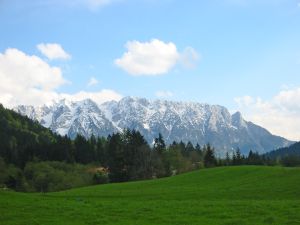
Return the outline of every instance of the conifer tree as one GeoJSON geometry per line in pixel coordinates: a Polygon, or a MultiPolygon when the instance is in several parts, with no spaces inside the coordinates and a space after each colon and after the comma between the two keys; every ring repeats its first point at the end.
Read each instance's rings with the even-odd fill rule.
{"type": "Polygon", "coordinates": [[[205,147],[205,151],[204,162],[205,167],[212,167],[216,165],[216,159],[214,153],[214,149],[210,146],[209,142],[205,147]]]}
{"type": "Polygon", "coordinates": [[[231,164],[230,163],[231,160],[228,152],[226,152],[226,155],[225,162],[227,166],[231,164]]]}
{"type": "Polygon", "coordinates": [[[166,150],[166,146],[163,138],[160,132],[158,138],[155,138],[154,142],[154,146],[153,147],[156,152],[161,155],[162,155],[165,150],[166,150]]]}

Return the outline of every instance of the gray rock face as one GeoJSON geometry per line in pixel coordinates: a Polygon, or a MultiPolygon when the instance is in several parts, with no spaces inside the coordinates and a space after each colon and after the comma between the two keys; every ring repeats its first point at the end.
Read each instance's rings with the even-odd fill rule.
{"type": "Polygon", "coordinates": [[[15,110],[20,113],[38,121],[43,125],[62,135],[67,135],[74,139],[77,133],[89,138],[92,134],[98,136],[106,136],[115,132],[122,131],[123,128],[135,129],[141,132],[150,144],[160,132],[168,144],[174,141],[181,141],[186,142],[190,141],[194,144],[198,143],[202,145],[209,143],[215,147],[218,155],[223,156],[227,151],[231,151],[239,147],[243,153],[247,153],[250,149],[263,153],[274,149],[292,144],[292,142],[278,136],[273,135],[265,129],[250,122],[245,121],[239,112],[231,115],[227,109],[221,106],[196,103],[164,101],[161,100],[151,101],[141,98],[126,97],[117,102],[113,101],[108,102],[98,105],[89,99],[77,102],[70,102],[63,100],[50,106],[35,107],[29,106],[18,106],[15,110]]]}

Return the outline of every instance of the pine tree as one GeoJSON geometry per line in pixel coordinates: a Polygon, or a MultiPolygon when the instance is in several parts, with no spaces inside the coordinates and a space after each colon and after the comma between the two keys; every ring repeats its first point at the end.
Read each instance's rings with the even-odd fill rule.
{"type": "Polygon", "coordinates": [[[198,152],[202,151],[201,146],[197,143],[195,147],[195,150],[198,152]]]}
{"type": "Polygon", "coordinates": [[[195,150],[193,144],[189,141],[186,146],[185,149],[185,156],[187,157],[195,150]]]}
{"type": "Polygon", "coordinates": [[[216,165],[216,159],[214,153],[214,149],[210,146],[209,142],[205,147],[205,151],[204,162],[205,167],[212,167],[216,165]]]}
{"type": "Polygon", "coordinates": [[[154,146],[153,147],[156,152],[161,155],[162,155],[165,150],[166,150],[166,146],[163,138],[160,132],[158,138],[155,138],[154,142],[154,146]]]}
{"type": "Polygon", "coordinates": [[[75,158],[76,162],[83,163],[85,164],[90,162],[89,151],[89,146],[88,142],[83,136],[79,135],[77,135],[74,141],[75,147],[75,158]]]}
{"type": "Polygon", "coordinates": [[[228,152],[226,152],[226,157],[225,162],[228,167],[230,164],[230,162],[231,160],[228,152]]]}
{"type": "Polygon", "coordinates": [[[130,180],[136,180],[144,178],[151,177],[151,175],[149,175],[150,167],[150,148],[146,141],[139,131],[131,130],[133,131],[126,130],[123,134],[123,140],[125,155],[125,168],[126,168],[128,172],[128,176],[130,180]]]}
{"type": "Polygon", "coordinates": [[[123,182],[128,180],[128,172],[126,167],[125,166],[125,158],[124,145],[123,145],[121,136],[118,132],[117,134],[112,134],[108,141],[108,161],[109,173],[109,177],[112,182],[123,182]]]}
{"type": "Polygon", "coordinates": [[[235,165],[237,165],[237,158],[235,152],[233,152],[232,160],[232,164],[235,165]]]}
{"type": "Polygon", "coordinates": [[[236,165],[241,165],[242,163],[242,159],[241,152],[239,148],[237,148],[236,151],[236,165]]]}

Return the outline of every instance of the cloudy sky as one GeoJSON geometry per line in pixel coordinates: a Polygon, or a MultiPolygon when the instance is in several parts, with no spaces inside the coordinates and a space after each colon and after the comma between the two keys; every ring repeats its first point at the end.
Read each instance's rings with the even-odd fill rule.
{"type": "Polygon", "coordinates": [[[207,1],[191,0],[187,1],[173,0],[0,0],[0,102],[9,108],[17,104],[27,104],[38,105],[62,98],[78,99],[91,98],[99,103],[107,100],[118,99],[127,95],[155,99],[192,101],[223,105],[233,112],[237,110],[241,111],[245,118],[265,127],[273,133],[295,140],[300,140],[300,0],[211,0],[207,1]]]}

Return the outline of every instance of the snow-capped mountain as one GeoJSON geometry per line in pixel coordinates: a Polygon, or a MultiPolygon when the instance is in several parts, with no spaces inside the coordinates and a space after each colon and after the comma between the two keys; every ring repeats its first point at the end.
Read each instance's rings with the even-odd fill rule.
{"type": "Polygon", "coordinates": [[[187,102],[178,102],[158,100],[152,101],[142,98],[125,97],[119,101],[110,101],[99,105],[88,99],[83,101],[73,102],[62,100],[50,106],[33,107],[31,106],[19,106],[15,108],[16,111],[32,119],[37,120],[44,126],[62,135],[67,135],[73,138],[79,133],[87,138],[93,134],[96,136],[106,136],[111,133],[121,131],[126,128],[139,130],[150,144],[160,132],[167,143],[177,142],[181,141],[186,142],[190,141],[194,144],[198,143],[203,145],[209,142],[215,147],[220,154],[234,149],[239,147],[243,153],[247,153],[251,149],[261,153],[292,144],[292,142],[278,136],[273,135],[265,129],[250,122],[245,121],[239,112],[231,115],[227,109],[221,106],[187,102]]]}

